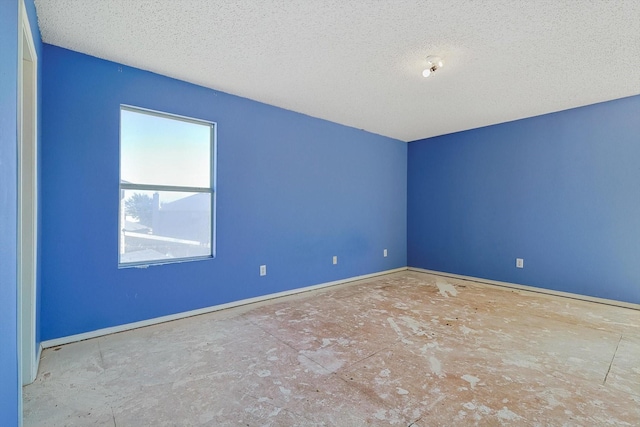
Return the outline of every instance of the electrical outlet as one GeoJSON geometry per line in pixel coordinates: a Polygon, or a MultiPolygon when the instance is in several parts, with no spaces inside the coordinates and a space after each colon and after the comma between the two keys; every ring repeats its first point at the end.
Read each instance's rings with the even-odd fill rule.
{"type": "Polygon", "coordinates": [[[383,256],[386,257],[387,257],[388,254],[387,249],[384,249],[383,252],[383,256]]]}
{"type": "Polygon", "coordinates": [[[260,265],[260,276],[266,276],[267,272],[266,267],[266,265],[260,265]]]}
{"type": "Polygon", "coordinates": [[[517,258],[516,261],[516,267],[519,268],[523,268],[524,264],[524,260],[521,258],[517,258]]]}
{"type": "Polygon", "coordinates": [[[338,262],[338,258],[337,256],[333,256],[333,263],[335,266],[338,262]]]}

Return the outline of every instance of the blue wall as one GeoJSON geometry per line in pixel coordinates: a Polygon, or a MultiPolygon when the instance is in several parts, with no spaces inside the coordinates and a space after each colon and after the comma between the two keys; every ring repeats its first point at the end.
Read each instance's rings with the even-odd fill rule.
{"type": "Polygon", "coordinates": [[[17,256],[16,251],[17,239],[17,107],[18,1],[0,1],[0,8],[0,424],[9,426],[18,425],[20,388],[18,376],[17,320],[17,281],[16,276],[17,256]]]}
{"type": "Polygon", "coordinates": [[[45,340],[315,284],[406,266],[406,213],[407,143],[394,140],[135,69],[44,44],[42,186],[43,195],[41,335],[45,340]],[[216,259],[135,269],[118,269],[118,217],[119,105],[123,103],[218,122],[217,255],[216,259]],[[259,264],[268,264],[268,276],[259,277],[259,264]],[[339,257],[338,265],[331,264],[333,254],[339,257]],[[390,250],[387,259],[382,257],[383,248],[390,250]]]}
{"type": "MultiPolygon", "coordinates": [[[[4,426],[17,425],[20,417],[20,400],[21,390],[18,367],[17,270],[17,174],[18,142],[17,138],[18,90],[18,18],[19,2],[15,0],[0,1],[0,237],[0,424],[4,426]]],[[[41,58],[41,42],[33,0],[25,0],[26,7],[37,54],[41,58]]]]}
{"type": "Polygon", "coordinates": [[[409,143],[408,162],[408,262],[409,266],[521,284],[640,304],[640,190],[640,96],[636,96],[561,112],[409,143]],[[515,257],[524,258],[524,269],[515,269],[515,257]]]}

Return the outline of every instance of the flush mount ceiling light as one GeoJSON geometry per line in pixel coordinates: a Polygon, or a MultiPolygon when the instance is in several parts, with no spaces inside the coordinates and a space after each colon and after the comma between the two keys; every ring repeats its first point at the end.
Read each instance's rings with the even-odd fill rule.
{"type": "Polygon", "coordinates": [[[439,69],[443,67],[443,63],[442,59],[438,56],[428,56],[426,59],[427,64],[427,68],[422,72],[423,77],[428,77],[434,73],[439,69]]]}

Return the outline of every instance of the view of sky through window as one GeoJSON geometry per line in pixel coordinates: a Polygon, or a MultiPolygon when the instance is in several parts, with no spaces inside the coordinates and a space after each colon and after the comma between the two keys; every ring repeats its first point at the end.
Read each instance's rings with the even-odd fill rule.
{"type": "Polygon", "coordinates": [[[211,180],[210,170],[211,144],[211,125],[205,123],[199,124],[195,122],[169,119],[155,115],[122,109],[121,114],[121,181],[138,184],[166,185],[192,187],[209,187],[211,180]]]}

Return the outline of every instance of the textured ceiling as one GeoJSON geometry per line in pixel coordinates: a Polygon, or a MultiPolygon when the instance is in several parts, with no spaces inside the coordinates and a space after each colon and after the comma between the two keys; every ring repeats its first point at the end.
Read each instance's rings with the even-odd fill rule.
{"type": "Polygon", "coordinates": [[[36,0],[40,28],[44,42],[255,100],[406,141],[454,132],[599,102],[640,93],[640,0],[532,0],[528,1],[416,0],[232,0],[36,0]],[[445,61],[444,67],[427,80],[421,76],[427,55],[440,55],[445,61]]]}

